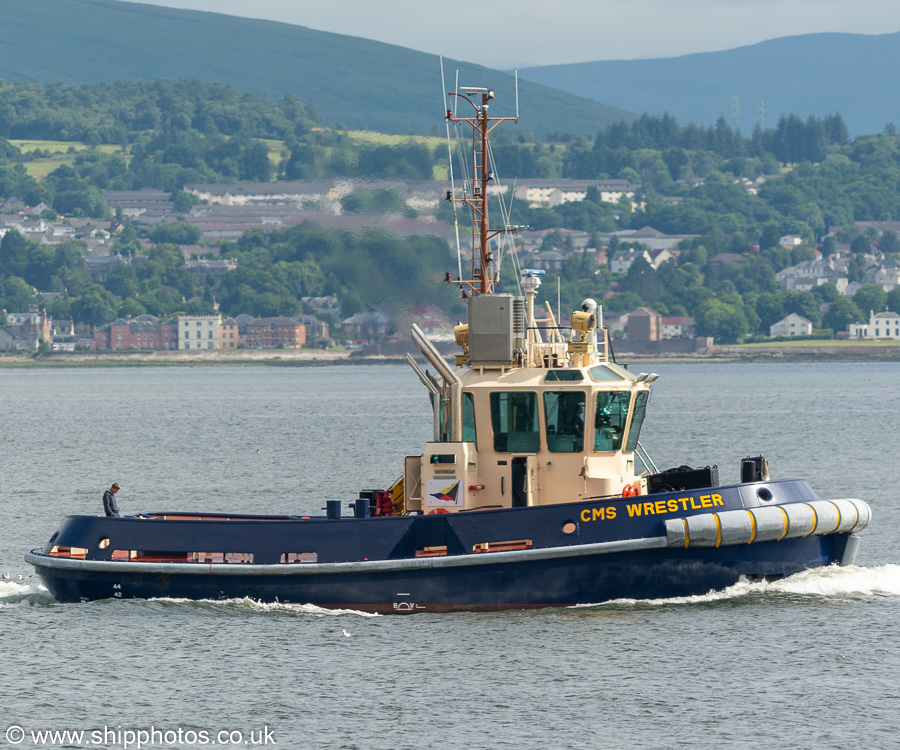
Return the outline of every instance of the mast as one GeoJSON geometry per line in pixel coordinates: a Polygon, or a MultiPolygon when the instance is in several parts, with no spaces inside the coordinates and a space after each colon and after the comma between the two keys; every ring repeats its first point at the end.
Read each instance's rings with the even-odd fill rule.
{"type": "Polygon", "coordinates": [[[471,181],[463,189],[463,197],[458,197],[449,189],[446,197],[449,202],[464,204],[470,208],[472,216],[472,264],[470,277],[453,280],[448,276],[447,281],[463,285],[462,297],[492,293],[495,281],[494,258],[490,248],[491,239],[500,234],[516,231],[513,227],[489,228],[488,187],[493,180],[493,174],[489,167],[489,134],[502,121],[517,121],[519,117],[489,117],[489,103],[494,97],[494,90],[478,87],[463,87],[462,92],[448,92],[448,97],[456,97],[469,103],[475,111],[475,116],[464,117],[455,115],[453,106],[447,106],[446,115],[447,123],[467,123],[472,129],[471,181]],[[480,96],[480,105],[472,100],[480,96]]]}

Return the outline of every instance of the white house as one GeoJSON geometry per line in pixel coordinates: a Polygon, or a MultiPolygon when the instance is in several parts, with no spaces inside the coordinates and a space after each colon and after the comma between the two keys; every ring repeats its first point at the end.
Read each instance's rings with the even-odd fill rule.
{"type": "Polygon", "coordinates": [[[637,242],[652,251],[663,250],[673,251],[681,241],[687,239],[693,239],[699,236],[690,234],[667,235],[649,226],[645,226],[638,230],[618,230],[612,234],[622,240],[633,242],[637,242]]]}
{"type": "Polygon", "coordinates": [[[893,312],[870,312],[870,321],[866,324],[850,324],[848,328],[850,338],[867,339],[889,339],[900,340],[900,314],[893,312]]]}
{"type": "Polygon", "coordinates": [[[178,350],[220,349],[220,334],[222,318],[220,314],[213,315],[180,315],[178,321],[178,350]]]}
{"type": "Polygon", "coordinates": [[[790,234],[781,237],[779,240],[779,244],[783,247],[790,249],[802,245],[804,240],[802,235],[790,234]]]}
{"type": "Polygon", "coordinates": [[[614,252],[610,261],[610,269],[612,273],[626,273],[637,258],[642,258],[652,265],[653,260],[648,251],[644,249],[621,249],[614,252]]]}
{"type": "Polygon", "coordinates": [[[796,313],[792,313],[774,324],[769,328],[771,337],[800,336],[806,336],[811,335],[813,327],[811,321],[796,313]]]}
{"type": "Polygon", "coordinates": [[[584,201],[589,187],[596,187],[599,192],[601,201],[607,203],[618,203],[624,196],[635,206],[634,197],[637,187],[626,180],[615,179],[603,180],[580,180],[547,178],[518,180],[515,195],[516,200],[524,200],[532,207],[554,207],[567,202],[584,201]]]}
{"type": "Polygon", "coordinates": [[[818,279],[831,280],[837,277],[847,277],[849,258],[844,256],[839,258],[817,259],[803,262],[780,270],[775,275],[776,280],[780,283],[782,289],[795,289],[798,281],[803,280],[818,279]]]}
{"type": "Polygon", "coordinates": [[[694,338],[694,333],[695,321],[692,317],[678,316],[671,317],[662,317],[661,322],[661,339],[684,338],[694,338]]]}

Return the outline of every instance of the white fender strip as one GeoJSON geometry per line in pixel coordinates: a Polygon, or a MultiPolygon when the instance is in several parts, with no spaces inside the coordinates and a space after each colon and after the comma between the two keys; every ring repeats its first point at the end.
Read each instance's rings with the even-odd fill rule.
{"type": "Polygon", "coordinates": [[[676,519],[666,519],[665,528],[669,547],[713,547],[837,533],[853,533],[863,530],[870,522],[871,510],[867,503],[858,499],[839,499],[835,500],[818,500],[808,503],[796,503],[702,514],[676,519]]]}

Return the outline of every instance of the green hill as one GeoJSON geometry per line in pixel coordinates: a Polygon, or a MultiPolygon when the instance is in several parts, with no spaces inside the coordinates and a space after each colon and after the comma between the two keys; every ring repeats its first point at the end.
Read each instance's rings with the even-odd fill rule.
{"type": "MultiPolygon", "coordinates": [[[[395,133],[429,133],[435,125],[442,127],[443,103],[439,57],[392,45],[281,23],[108,0],[4,0],[0,5],[0,25],[3,29],[3,53],[0,57],[0,77],[12,82],[81,84],[123,80],[196,79],[208,82],[233,84],[242,91],[261,92],[277,98],[289,93],[304,102],[312,101],[326,123],[340,122],[348,127],[395,133]]],[[[519,81],[521,127],[542,136],[553,131],[590,134],[614,122],[634,119],[629,113],[533,83],[519,81]]],[[[461,84],[493,87],[497,92],[497,113],[515,113],[514,82],[510,74],[448,59],[444,64],[450,83],[459,68],[461,84]]]]}

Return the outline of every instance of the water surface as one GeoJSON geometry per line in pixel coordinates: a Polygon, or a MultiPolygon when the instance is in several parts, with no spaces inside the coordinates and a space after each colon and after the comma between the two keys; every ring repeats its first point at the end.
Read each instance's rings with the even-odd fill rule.
{"type": "MultiPolygon", "coordinates": [[[[895,458],[900,399],[900,363],[659,365],[642,441],[659,467],[717,464],[722,482],[737,481],[741,457],[764,454],[774,478],[805,477],[822,498],[862,497],[873,507],[873,523],[863,534],[857,566],[806,573],[777,583],[745,583],[706,596],[648,602],[623,601],[562,610],[397,617],[326,612],[312,607],[249,602],[113,601],[64,606],[53,601],[21,558],[24,552],[45,542],[65,513],[100,513],[102,491],[117,480],[122,509],[193,509],[213,511],[319,513],[326,499],[352,499],[358,489],[387,486],[402,471],[403,457],[419,453],[431,434],[428,400],[411,370],[392,366],[305,368],[227,367],[0,371],[0,453],[2,457],[0,565],[0,628],[2,643],[0,745],[9,724],[26,729],[239,730],[246,741],[268,726],[278,747],[347,748],[772,748],[891,748],[897,746],[900,592],[896,499],[900,468],[895,458]]],[[[185,748],[204,745],[166,742],[144,746],[185,748]]],[[[37,747],[28,736],[19,747],[37,747]]]]}

